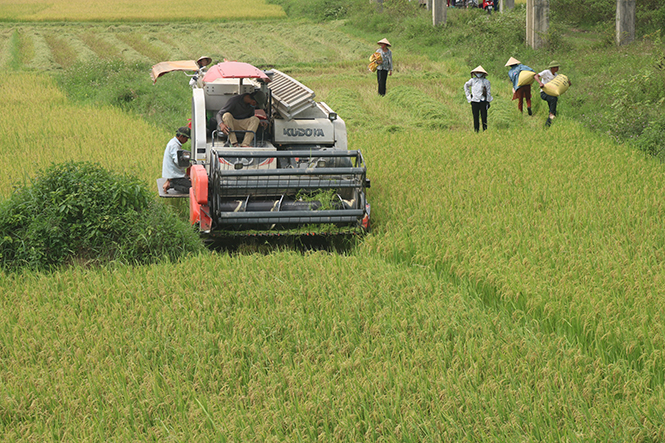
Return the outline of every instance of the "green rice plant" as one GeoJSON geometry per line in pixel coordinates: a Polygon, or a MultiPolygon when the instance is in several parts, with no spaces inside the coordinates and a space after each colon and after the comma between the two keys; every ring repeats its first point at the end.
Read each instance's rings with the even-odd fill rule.
{"type": "Polygon", "coordinates": [[[312,202],[316,202],[319,204],[316,210],[325,210],[334,209],[339,200],[335,189],[329,189],[325,190],[319,189],[314,191],[301,191],[296,194],[295,198],[297,201],[312,202]]]}

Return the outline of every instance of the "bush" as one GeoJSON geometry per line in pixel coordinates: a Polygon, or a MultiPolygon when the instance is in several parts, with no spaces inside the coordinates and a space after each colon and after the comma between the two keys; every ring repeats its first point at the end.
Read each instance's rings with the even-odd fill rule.
{"type": "Polygon", "coordinates": [[[653,121],[649,122],[642,132],[641,136],[636,140],[635,144],[637,148],[649,154],[658,158],[663,162],[665,159],[665,116],[661,115],[653,121]]]}
{"type": "Polygon", "coordinates": [[[18,189],[11,197],[0,204],[0,267],[9,270],[24,268],[44,270],[72,263],[97,264],[113,261],[141,264],[150,263],[165,258],[175,260],[184,254],[202,250],[202,244],[196,233],[184,222],[180,220],[163,205],[155,201],[149,191],[136,179],[112,173],[90,163],[62,163],[41,171],[31,185],[18,189]]]}
{"type": "Polygon", "coordinates": [[[625,73],[620,79],[609,83],[608,94],[614,99],[611,105],[613,111],[612,115],[611,132],[618,140],[627,140],[636,143],[646,151],[656,154],[657,150],[644,147],[651,145],[647,141],[643,143],[638,140],[645,134],[650,138],[655,134],[662,133],[658,122],[661,122],[665,104],[665,93],[660,85],[665,84],[665,71],[655,66],[645,66],[640,69],[634,69],[625,73]]]}

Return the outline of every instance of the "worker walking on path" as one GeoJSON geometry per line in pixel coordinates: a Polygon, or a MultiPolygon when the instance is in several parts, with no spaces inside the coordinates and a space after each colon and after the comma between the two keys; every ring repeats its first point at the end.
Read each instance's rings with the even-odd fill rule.
{"type": "Polygon", "coordinates": [[[464,84],[464,90],[466,95],[467,101],[471,104],[474,123],[474,130],[479,133],[480,123],[480,119],[482,119],[483,132],[487,129],[487,112],[493,99],[491,95],[491,85],[487,77],[487,73],[480,65],[471,72],[472,78],[464,84]]]}
{"type": "Polygon", "coordinates": [[[518,99],[518,110],[523,114],[523,101],[526,99],[528,115],[532,117],[531,86],[535,73],[533,69],[523,64],[518,60],[512,57],[510,57],[505,66],[510,68],[508,74],[513,86],[513,95],[512,100],[518,99]],[[520,74],[523,72],[532,72],[534,75],[522,77],[529,78],[520,82],[520,74]]]}
{"type": "Polygon", "coordinates": [[[387,77],[392,74],[393,68],[392,57],[392,53],[389,48],[391,45],[389,41],[385,38],[377,42],[380,47],[375,52],[379,54],[381,57],[382,62],[376,67],[378,86],[378,94],[382,96],[386,95],[386,89],[387,77]]]}
{"type": "Polygon", "coordinates": [[[187,127],[181,127],[176,131],[176,135],[168,142],[164,152],[162,171],[162,177],[167,179],[162,187],[165,194],[171,188],[175,189],[178,193],[184,194],[188,193],[191,186],[190,178],[186,176],[187,171],[187,167],[180,167],[178,164],[178,151],[182,149],[182,145],[190,139],[190,129],[187,127]]]}
{"type": "MultiPolygon", "coordinates": [[[[543,91],[545,85],[553,80],[557,77],[560,64],[558,61],[551,61],[547,69],[535,75],[535,80],[539,83],[541,90],[541,98],[548,103],[549,109],[549,115],[546,121],[546,126],[549,127],[557,114],[558,96],[550,95],[543,91]]],[[[568,86],[573,84],[568,80],[568,86]]]]}

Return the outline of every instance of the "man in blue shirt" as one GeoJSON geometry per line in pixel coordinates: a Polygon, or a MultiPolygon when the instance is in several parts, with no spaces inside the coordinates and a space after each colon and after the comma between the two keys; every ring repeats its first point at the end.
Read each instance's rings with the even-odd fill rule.
{"type": "Polygon", "coordinates": [[[178,151],[182,149],[182,145],[190,139],[191,135],[189,127],[180,127],[176,132],[175,137],[170,140],[165,149],[164,153],[162,171],[162,177],[167,179],[163,185],[163,189],[165,193],[171,188],[175,189],[179,193],[188,193],[191,186],[191,182],[190,178],[186,176],[187,168],[178,165],[178,151]]]}

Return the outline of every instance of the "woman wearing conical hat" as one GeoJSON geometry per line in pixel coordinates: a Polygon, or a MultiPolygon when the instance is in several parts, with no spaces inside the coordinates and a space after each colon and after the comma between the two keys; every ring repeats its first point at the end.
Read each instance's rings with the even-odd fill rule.
{"type": "Polygon", "coordinates": [[[376,67],[378,86],[378,91],[379,95],[384,96],[386,92],[386,85],[387,77],[392,74],[393,67],[392,60],[392,53],[389,48],[391,45],[389,41],[385,38],[377,42],[379,48],[375,52],[381,54],[382,63],[376,67]]]}
{"type": "Polygon", "coordinates": [[[471,104],[474,123],[474,130],[479,133],[480,119],[482,119],[483,132],[487,129],[487,112],[493,99],[491,95],[491,85],[487,77],[487,73],[480,65],[471,71],[472,78],[464,84],[464,90],[466,95],[467,101],[471,104]]]}
{"type": "Polygon", "coordinates": [[[505,65],[505,66],[510,68],[508,74],[513,86],[513,95],[512,100],[518,100],[518,109],[522,114],[523,110],[523,101],[526,99],[528,115],[531,116],[533,115],[531,107],[532,106],[531,95],[531,84],[533,81],[533,77],[528,81],[520,85],[520,79],[521,73],[527,71],[535,75],[535,71],[531,68],[523,64],[518,60],[511,56],[505,65]]]}

